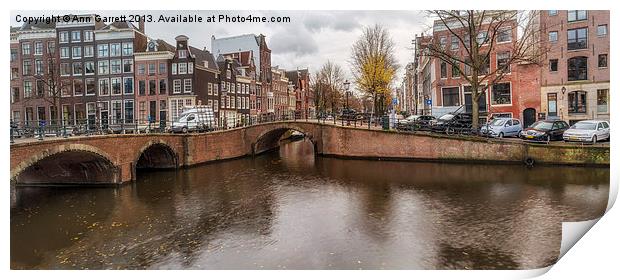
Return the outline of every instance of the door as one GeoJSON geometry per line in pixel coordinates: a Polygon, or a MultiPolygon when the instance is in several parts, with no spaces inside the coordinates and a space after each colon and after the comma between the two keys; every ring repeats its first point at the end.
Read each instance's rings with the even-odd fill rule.
{"type": "Polygon", "coordinates": [[[157,102],[155,101],[150,101],[149,104],[149,120],[148,118],[149,124],[154,123],[156,120],[157,110],[156,105],[157,107],[157,102]]]}
{"type": "Polygon", "coordinates": [[[520,121],[516,119],[513,119],[512,134],[516,136],[518,136],[519,133],[522,129],[520,121]]]}
{"type": "Polygon", "coordinates": [[[528,108],[523,111],[523,127],[528,127],[536,121],[536,110],[532,108],[528,108]]]}

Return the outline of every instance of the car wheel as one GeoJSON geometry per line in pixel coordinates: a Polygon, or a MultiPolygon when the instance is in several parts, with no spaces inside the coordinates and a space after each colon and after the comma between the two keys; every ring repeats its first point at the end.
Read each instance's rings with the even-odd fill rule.
{"type": "Polygon", "coordinates": [[[499,139],[504,138],[504,133],[502,132],[500,132],[498,136],[498,138],[501,138],[499,139]]]}
{"type": "Polygon", "coordinates": [[[592,144],[596,144],[597,140],[597,136],[595,135],[593,135],[592,140],[591,139],[592,144]]]}
{"type": "Polygon", "coordinates": [[[188,128],[187,127],[183,127],[182,130],[183,133],[188,133],[188,128]]]}

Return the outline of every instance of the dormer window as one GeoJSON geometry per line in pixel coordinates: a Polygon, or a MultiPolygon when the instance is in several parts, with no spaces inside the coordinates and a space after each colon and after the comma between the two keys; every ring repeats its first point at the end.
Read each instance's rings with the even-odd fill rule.
{"type": "Polygon", "coordinates": [[[187,51],[185,50],[179,50],[178,53],[178,57],[181,58],[187,58],[187,51]]]}
{"type": "Polygon", "coordinates": [[[156,51],[155,43],[154,42],[150,42],[148,45],[148,51],[156,51]]]}

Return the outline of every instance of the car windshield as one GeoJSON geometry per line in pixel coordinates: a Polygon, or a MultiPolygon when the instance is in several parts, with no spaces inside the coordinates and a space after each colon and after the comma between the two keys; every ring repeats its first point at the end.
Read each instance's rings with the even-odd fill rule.
{"type": "Polygon", "coordinates": [[[442,116],[438,119],[443,120],[451,120],[451,119],[455,117],[453,116],[455,115],[447,114],[442,116]]]}
{"type": "Polygon", "coordinates": [[[413,115],[406,118],[408,120],[414,120],[418,118],[420,116],[413,115]]]}
{"type": "Polygon", "coordinates": [[[572,129],[589,130],[595,130],[596,128],[596,123],[586,122],[580,122],[576,123],[572,126],[571,127],[572,129]]]}
{"type": "Polygon", "coordinates": [[[531,127],[535,129],[546,131],[551,129],[553,124],[552,122],[544,122],[540,121],[542,122],[537,122],[532,125],[531,127]]]}
{"type": "Polygon", "coordinates": [[[492,126],[500,126],[505,125],[503,124],[507,121],[503,119],[497,119],[493,120],[490,124],[492,126]]]}

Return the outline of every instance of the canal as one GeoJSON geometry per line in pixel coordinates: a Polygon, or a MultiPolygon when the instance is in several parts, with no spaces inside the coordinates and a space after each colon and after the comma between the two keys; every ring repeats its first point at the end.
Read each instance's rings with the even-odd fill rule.
{"type": "Polygon", "coordinates": [[[554,263],[559,255],[562,221],[576,221],[597,218],[605,212],[609,189],[609,168],[561,167],[536,167],[531,169],[518,165],[490,165],[350,160],[315,157],[310,142],[305,140],[284,144],[279,150],[254,157],[227,161],[174,171],[140,171],[136,182],[120,187],[51,188],[11,186],[10,255],[12,269],[117,269],[359,269],[519,269],[543,267],[554,263]]]}

